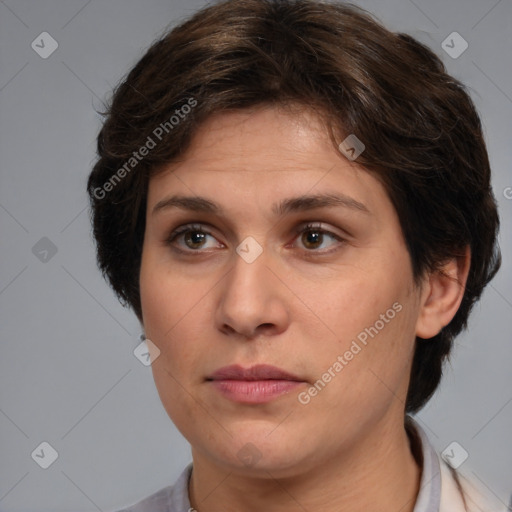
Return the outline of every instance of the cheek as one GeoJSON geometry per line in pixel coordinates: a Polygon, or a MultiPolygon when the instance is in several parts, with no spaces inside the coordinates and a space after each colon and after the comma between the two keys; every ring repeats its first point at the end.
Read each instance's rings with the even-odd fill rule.
{"type": "Polygon", "coordinates": [[[140,290],[143,319],[147,337],[153,340],[158,345],[157,341],[164,342],[167,337],[171,338],[177,326],[189,315],[194,313],[200,305],[204,287],[195,285],[178,273],[169,270],[168,264],[160,261],[147,250],[142,259],[140,277],[140,290]]]}
{"type": "MultiPolygon", "coordinates": [[[[394,273],[383,268],[373,267],[368,265],[364,267],[351,266],[333,274],[331,278],[302,284],[294,283],[294,290],[297,296],[303,300],[302,310],[308,309],[310,316],[313,312],[322,323],[326,332],[329,332],[333,340],[346,340],[357,335],[361,331],[379,321],[380,315],[391,309],[389,316],[394,316],[395,312],[392,307],[395,302],[401,302],[405,301],[404,288],[406,283],[389,277],[394,273]]],[[[309,324],[300,318],[297,310],[295,318],[307,329],[309,324]]]]}
{"type": "Polygon", "coordinates": [[[200,348],[194,341],[199,340],[204,329],[197,313],[201,308],[201,296],[197,297],[192,293],[188,294],[176,293],[175,289],[166,288],[160,280],[143,299],[141,294],[143,316],[146,335],[160,350],[160,360],[165,362],[165,366],[172,374],[184,373],[185,369],[191,366],[200,348]]]}
{"type": "Polygon", "coordinates": [[[205,376],[198,371],[198,362],[204,360],[211,348],[211,337],[204,334],[213,332],[213,320],[212,297],[215,280],[207,283],[202,280],[191,278],[176,270],[170,270],[167,262],[161,263],[149,253],[142,260],[140,279],[140,289],[144,328],[147,336],[160,350],[160,355],[153,367],[156,383],[172,387],[197,384],[205,376]]]}
{"type": "MultiPolygon", "coordinates": [[[[310,288],[308,294],[308,305],[321,319],[323,338],[316,332],[316,346],[322,346],[321,350],[315,350],[315,378],[331,381],[321,393],[327,401],[343,401],[347,407],[356,406],[361,398],[370,402],[382,403],[383,395],[391,396],[403,387],[403,380],[408,378],[408,370],[413,355],[417,312],[417,297],[412,291],[412,278],[407,271],[397,272],[396,266],[393,273],[386,265],[370,270],[352,269],[351,276],[310,288]],[[337,356],[343,357],[341,363],[337,356]]],[[[311,340],[315,337],[311,322],[304,318],[302,327],[307,339],[311,340]]],[[[311,346],[304,346],[305,353],[311,352],[311,346]]]]}
{"type": "Polygon", "coordinates": [[[199,315],[204,313],[204,288],[200,286],[192,286],[177,275],[159,272],[157,265],[148,265],[141,267],[140,287],[144,326],[146,335],[160,349],[160,355],[151,365],[154,381],[161,401],[170,418],[183,435],[189,435],[190,422],[204,414],[195,399],[191,399],[190,392],[204,376],[199,372],[198,363],[203,356],[200,341],[202,332],[204,334],[204,322],[199,320],[199,315]]]}

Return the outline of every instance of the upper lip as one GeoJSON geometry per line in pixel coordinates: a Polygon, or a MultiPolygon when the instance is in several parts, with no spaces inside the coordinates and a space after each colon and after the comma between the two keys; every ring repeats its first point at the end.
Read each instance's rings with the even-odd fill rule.
{"type": "Polygon", "coordinates": [[[220,368],[208,377],[207,380],[242,380],[246,381],[269,380],[281,380],[302,381],[302,379],[281,369],[274,366],[263,364],[259,364],[246,369],[245,369],[239,365],[232,365],[220,368]]]}

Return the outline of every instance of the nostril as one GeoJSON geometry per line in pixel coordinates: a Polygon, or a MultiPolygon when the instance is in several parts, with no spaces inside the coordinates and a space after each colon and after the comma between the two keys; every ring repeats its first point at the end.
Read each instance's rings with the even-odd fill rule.
{"type": "Polygon", "coordinates": [[[227,334],[231,334],[235,332],[235,329],[229,325],[228,324],[224,324],[222,328],[222,332],[227,334]]]}

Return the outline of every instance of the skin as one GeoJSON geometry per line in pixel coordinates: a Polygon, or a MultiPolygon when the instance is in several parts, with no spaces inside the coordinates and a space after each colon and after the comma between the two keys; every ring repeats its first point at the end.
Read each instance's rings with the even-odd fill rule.
{"type": "Polygon", "coordinates": [[[319,118],[307,111],[295,114],[271,107],[217,114],[201,125],[184,156],[150,179],[140,279],[143,323],[147,336],[161,352],[151,365],[156,385],[166,412],[192,446],[194,468],[189,489],[190,505],[200,512],[220,511],[289,511],[293,510],[411,512],[419,489],[421,471],[413,457],[404,427],[404,408],[416,335],[429,339],[451,320],[459,305],[470,258],[447,262],[443,274],[425,275],[420,286],[416,286],[397,215],[380,181],[334,149],[319,118]],[[266,362],[301,377],[303,381],[295,390],[262,404],[243,404],[226,399],[205,379],[217,369],[234,363],[246,367],[266,362]],[[299,393],[308,390],[350,347],[353,340],[397,303],[402,309],[305,405],[298,400],[299,393]],[[368,211],[340,205],[275,215],[271,205],[295,196],[340,193],[363,204],[368,211]],[[222,206],[222,214],[198,212],[172,207],[152,211],[159,202],[177,194],[204,197],[222,206]],[[247,263],[235,250],[250,235],[264,250],[252,263],[247,263]],[[168,241],[174,229],[193,223],[195,236],[182,235],[168,241]],[[249,465],[238,457],[241,448],[253,456],[249,465]],[[316,227],[301,233],[300,228],[311,221],[316,227]],[[319,233],[317,226],[333,234],[319,233]]]}

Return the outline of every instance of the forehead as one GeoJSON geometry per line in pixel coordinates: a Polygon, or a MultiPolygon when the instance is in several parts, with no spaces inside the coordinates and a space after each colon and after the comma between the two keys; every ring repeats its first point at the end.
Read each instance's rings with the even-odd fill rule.
{"type": "Polygon", "coordinates": [[[277,203],[279,198],[303,195],[340,193],[362,204],[377,204],[387,200],[387,194],[378,180],[355,162],[350,161],[334,147],[322,120],[309,110],[292,113],[277,108],[264,107],[255,109],[216,114],[208,119],[198,128],[187,150],[178,161],[167,166],[150,180],[148,206],[153,206],[169,192],[215,198],[217,202],[256,204],[269,208],[277,203]]]}
{"type": "Polygon", "coordinates": [[[262,106],[249,109],[216,114],[210,117],[199,126],[183,159],[192,164],[200,162],[214,169],[216,162],[221,162],[221,169],[243,171],[278,171],[284,169],[308,169],[313,155],[324,160],[328,153],[331,160],[334,155],[340,159],[328,138],[326,130],[320,118],[311,111],[306,109],[289,111],[279,107],[262,106]],[[259,158],[264,159],[265,166],[257,163],[259,158]],[[226,159],[229,159],[230,165],[226,167],[226,159]],[[292,165],[286,165],[289,161],[292,165]]]}

